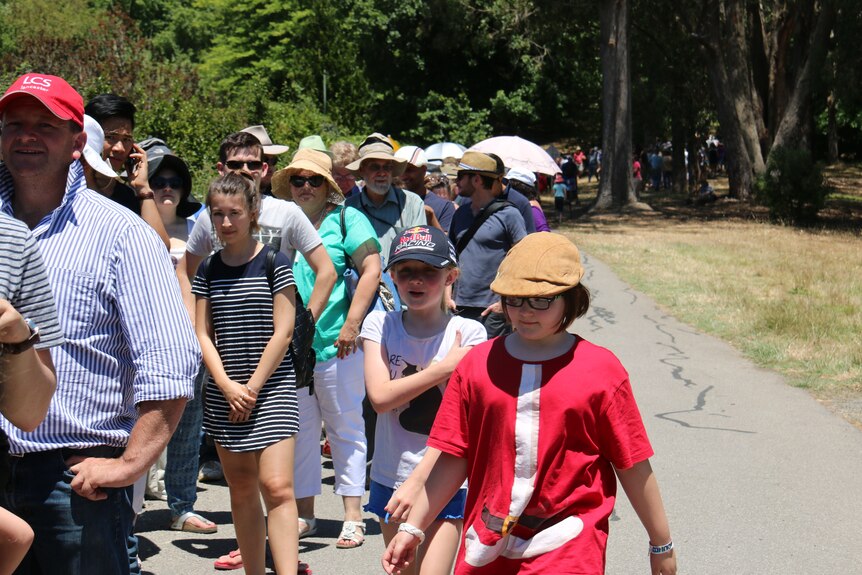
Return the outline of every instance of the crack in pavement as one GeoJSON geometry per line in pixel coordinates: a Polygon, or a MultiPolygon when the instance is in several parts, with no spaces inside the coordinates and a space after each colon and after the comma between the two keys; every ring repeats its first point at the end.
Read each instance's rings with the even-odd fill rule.
{"type": "Polygon", "coordinates": [[[723,431],[746,434],[755,434],[758,432],[731,428],[707,426],[693,425],[687,422],[670,416],[679,414],[692,413],[703,411],[706,404],[706,396],[708,392],[712,390],[714,386],[710,385],[698,394],[696,402],[692,409],[667,412],[655,414],[655,417],[678,424],[686,428],[695,429],[723,431]]]}
{"type": "MultiPolygon", "coordinates": [[[[663,364],[670,367],[673,379],[682,382],[685,388],[698,387],[697,383],[683,374],[686,367],[676,362],[691,359],[683,350],[676,346],[676,337],[666,326],[659,321],[646,314],[642,317],[647,321],[654,323],[656,330],[670,340],[670,344],[656,340],[657,345],[667,348],[671,351],[658,361],[663,364]]],[[[655,414],[657,418],[672,422],[691,429],[704,429],[735,432],[737,433],[752,434],[757,432],[730,428],[694,425],[669,416],[687,413],[705,412],[706,396],[715,386],[711,385],[700,392],[697,396],[695,404],[692,409],[655,414]]],[[[711,414],[721,417],[730,417],[722,414],[711,414]]]]}

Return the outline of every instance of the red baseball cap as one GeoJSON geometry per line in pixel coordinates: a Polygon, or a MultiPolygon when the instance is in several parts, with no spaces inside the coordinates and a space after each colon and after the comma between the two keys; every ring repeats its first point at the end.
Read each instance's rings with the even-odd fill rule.
{"type": "Polygon", "coordinates": [[[25,95],[33,96],[37,99],[56,116],[63,120],[71,120],[83,129],[84,104],[82,96],[63,79],[57,76],[35,73],[28,73],[18,78],[9,88],[0,100],[0,115],[10,103],[25,95]]]}

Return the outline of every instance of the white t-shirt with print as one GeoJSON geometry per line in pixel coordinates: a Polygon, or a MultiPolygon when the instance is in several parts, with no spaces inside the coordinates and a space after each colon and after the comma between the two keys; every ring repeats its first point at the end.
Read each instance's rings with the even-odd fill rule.
{"type": "MultiPolygon", "coordinates": [[[[259,220],[260,230],[254,234],[256,239],[285,254],[292,263],[294,261],[296,249],[305,255],[323,242],[315,228],[302,211],[295,203],[268,196],[262,196],[259,220]]],[[[220,249],[221,245],[212,226],[209,210],[204,210],[200,214],[194,224],[186,245],[186,251],[200,257],[205,257],[215,250],[220,249]]]]}
{"type": "MultiPolygon", "coordinates": [[[[375,452],[371,472],[371,479],[387,487],[396,488],[406,479],[424,455],[428,436],[446,387],[445,383],[429,389],[410,401],[378,416],[375,435],[375,452]]],[[[360,336],[364,339],[381,344],[388,359],[390,378],[394,380],[416,373],[426,368],[434,361],[439,361],[444,358],[454,343],[457,330],[462,334],[461,346],[473,346],[486,340],[486,330],[479,322],[457,316],[452,316],[445,330],[433,337],[421,338],[412,336],[404,329],[401,311],[388,312],[374,311],[364,321],[360,336]]]]}

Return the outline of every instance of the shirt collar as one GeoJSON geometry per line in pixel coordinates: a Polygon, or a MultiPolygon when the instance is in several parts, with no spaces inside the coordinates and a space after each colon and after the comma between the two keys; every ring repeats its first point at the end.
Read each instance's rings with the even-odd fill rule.
{"type": "Polygon", "coordinates": [[[390,185],[389,189],[385,197],[383,204],[379,207],[375,204],[367,197],[362,197],[370,195],[370,192],[363,190],[360,197],[364,205],[371,209],[378,209],[387,203],[392,203],[399,205],[396,195],[396,189],[394,185],[390,185]]]}
{"type": "MultiPolygon", "coordinates": [[[[45,216],[33,231],[35,232],[40,227],[49,225],[56,213],[72,203],[80,191],[86,188],[83,167],[79,160],[75,160],[69,166],[64,195],[59,206],[54,210],[45,216]]],[[[14,217],[12,202],[14,191],[14,185],[11,174],[4,163],[0,161],[0,210],[10,216],[14,217]]]]}

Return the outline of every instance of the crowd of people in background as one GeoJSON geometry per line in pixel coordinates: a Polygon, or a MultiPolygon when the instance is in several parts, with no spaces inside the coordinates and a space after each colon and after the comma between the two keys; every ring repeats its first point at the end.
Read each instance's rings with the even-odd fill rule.
{"type": "Polygon", "coordinates": [[[331,456],[343,513],[335,548],[350,550],[365,544],[366,512],[377,517],[383,534],[382,567],[388,573],[514,573],[537,570],[601,573],[617,477],[647,531],[652,573],[675,574],[676,554],[656,481],[649,464],[652,451],[625,371],[614,355],[568,331],[591,304],[579,252],[569,238],[552,232],[538,197],[544,189],[553,193],[556,221],[579,203],[578,180],[601,178],[601,149],[561,156],[557,177],[507,165],[498,155],[469,150],[435,162],[419,146],[400,146],[383,133],[370,133],[359,145],[307,135],[289,157],[290,146],[275,143],[261,124],[223,135],[203,203],[193,197],[190,167],[168,141],[135,135],[135,105],[119,95],[101,94],[87,101],[61,77],[31,73],[18,78],[0,99],[0,573],[141,574],[134,524],[146,495],[166,501],[171,518],[165,529],[210,535],[220,527],[195,506],[197,481],[225,478],[238,547],[215,561],[214,568],[263,575],[268,545],[277,574],[310,572],[299,556],[298,540],[316,534],[315,497],[321,494],[321,450],[331,456]]]}

